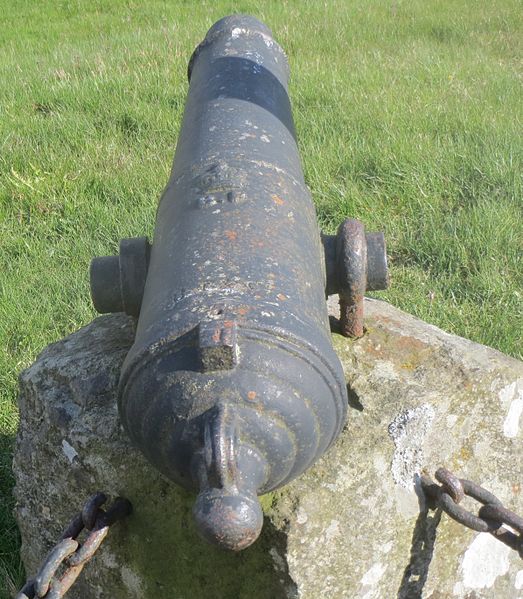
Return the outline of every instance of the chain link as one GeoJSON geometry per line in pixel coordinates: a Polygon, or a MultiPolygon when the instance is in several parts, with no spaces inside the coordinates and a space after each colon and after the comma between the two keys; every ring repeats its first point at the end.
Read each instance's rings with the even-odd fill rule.
{"type": "Polygon", "coordinates": [[[73,518],[57,543],[48,554],[37,574],[33,579],[28,580],[15,599],[33,599],[37,598],[54,599],[61,599],[67,592],[76,580],[86,564],[93,556],[106,536],[112,524],[131,514],[132,506],[128,500],[120,497],[116,498],[112,505],[105,512],[101,507],[107,500],[106,494],[98,492],[87,500],[83,507],[82,511],[73,518]],[[89,532],[82,544],[76,539],[84,528],[89,532]],[[58,578],[58,571],[62,565],[66,566],[64,573],[58,578]]]}
{"type": "MultiPolygon", "coordinates": [[[[48,554],[36,576],[28,581],[14,599],[61,599],[76,580],[87,562],[92,558],[106,536],[111,525],[131,514],[133,505],[127,500],[119,496],[105,512],[101,507],[108,499],[104,493],[95,493],[84,505],[82,511],[73,518],[57,543],[48,554]],[[89,533],[81,545],[77,539],[84,527],[89,533]],[[59,578],[57,572],[65,564],[65,571],[59,578]]],[[[448,470],[441,468],[434,473],[439,486],[426,474],[421,475],[421,486],[432,508],[439,507],[456,521],[473,530],[481,532],[488,532],[523,556],[523,518],[503,506],[502,502],[494,495],[479,485],[468,480],[459,478],[448,470]],[[483,504],[476,515],[459,505],[466,495],[483,504]]]]}
{"type": "Polygon", "coordinates": [[[456,521],[473,530],[480,532],[488,532],[523,556],[523,518],[504,507],[501,501],[494,495],[479,485],[465,479],[460,479],[451,472],[441,467],[435,472],[435,477],[442,485],[437,484],[427,475],[421,475],[421,486],[428,499],[434,503],[431,507],[438,506],[456,521]],[[477,516],[459,505],[461,501],[467,495],[482,504],[477,516]]]}

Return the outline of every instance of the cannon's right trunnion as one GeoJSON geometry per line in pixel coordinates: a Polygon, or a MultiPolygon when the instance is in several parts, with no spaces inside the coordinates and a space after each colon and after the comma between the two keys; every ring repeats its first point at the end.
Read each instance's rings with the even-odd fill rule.
{"type": "Polygon", "coordinates": [[[229,16],[215,23],[189,61],[190,88],[170,179],[159,204],[153,246],[144,238],[122,240],[119,255],[93,259],[91,270],[92,299],[98,312],[124,311],[138,318],[135,340],[121,371],[119,406],[122,421],[134,443],[166,477],[198,493],[193,512],[200,532],[207,540],[235,551],[246,547],[258,537],[263,519],[257,496],[277,488],[301,474],[334,442],[346,421],[347,395],[342,368],[332,347],[325,294],[340,293],[343,333],[355,336],[362,335],[363,293],[387,287],[387,269],[383,234],[367,234],[359,221],[345,220],[336,236],[320,237],[311,196],[304,183],[287,89],[289,71],[286,56],[266,26],[249,16],[229,16]]]}

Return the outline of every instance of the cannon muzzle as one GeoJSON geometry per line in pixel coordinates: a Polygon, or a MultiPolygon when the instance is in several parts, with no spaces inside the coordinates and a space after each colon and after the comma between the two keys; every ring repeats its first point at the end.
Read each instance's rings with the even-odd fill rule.
{"type": "Polygon", "coordinates": [[[91,265],[91,288],[95,308],[101,312],[124,311],[137,318],[136,337],[122,367],[119,390],[119,412],[128,434],[153,465],[168,478],[198,493],[193,513],[199,531],[206,540],[235,551],[250,545],[259,535],[263,520],[257,496],[282,486],[305,470],[332,445],[345,423],[348,396],[341,365],[332,347],[325,295],[340,293],[343,333],[357,336],[363,333],[363,293],[387,286],[387,270],[383,235],[365,233],[362,223],[348,219],[334,236],[320,236],[313,203],[303,177],[288,93],[289,62],[267,27],[252,17],[235,15],[218,20],[195,51],[189,63],[189,91],[170,179],[160,200],[152,246],[143,238],[121,241],[119,256],[96,258],[91,265]]]}

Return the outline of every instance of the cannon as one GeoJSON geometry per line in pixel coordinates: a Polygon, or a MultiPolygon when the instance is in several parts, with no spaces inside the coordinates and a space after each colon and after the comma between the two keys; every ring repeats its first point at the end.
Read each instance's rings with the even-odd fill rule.
{"type": "Polygon", "coordinates": [[[362,335],[363,292],[387,287],[387,267],[383,233],[366,233],[361,222],[348,218],[334,235],[320,235],[312,199],[304,181],[288,94],[289,67],[286,55],[265,25],[250,16],[232,15],[215,23],[191,56],[188,69],[189,90],[170,179],[160,199],[152,246],[145,237],[121,240],[118,255],[94,258],[90,270],[92,300],[97,312],[124,312],[137,318],[135,340],[123,364],[119,386],[119,414],[132,441],[167,478],[198,493],[193,510],[197,529],[206,540],[230,550],[244,549],[258,537],[264,522],[258,496],[280,487],[302,473],[330,447],[344,426],[347,410],[347,390],[341,365],[332,346],[326,295],[340,293],[342,333],[354,336],[362,335]]]}

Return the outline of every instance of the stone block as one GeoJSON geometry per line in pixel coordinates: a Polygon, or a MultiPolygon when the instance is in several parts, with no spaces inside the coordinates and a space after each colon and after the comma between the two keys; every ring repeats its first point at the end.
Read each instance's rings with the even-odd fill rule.
{"type": "MultiPolygon", "coordinates": [[[[368,599],[523,598],[523,562],[518,554],[488,534],[470,531],[438,511],[427,511],[417,480],[423,469],[431,473],[441,465],[486,487],[517,513],[523,513],[522,459],[523,364],[492,349],[446,333],[382,302],[366,299],[366,335],[355,342],[334,334],[334,343],[344,365],[350,400],[349,419],[339,441],[313,468],[286,487],[263,498],[265,522],[261,537],[253,546],[235,555],[210,547],[196,535],[191,514],[194,497],[162,478],[130,444],[119,423],[116,405],[116,390],[120,367],[133,338],[133,321],[122,315],[101,316],[77,332],[45,349],[20,379],[20,425],[14,457],[16,513],[22,536],[22,556],[29,575],[33,573],[86,497],[98,490],[131,499],[135,512],[126,522],[117,524],[67,596],[71,599],[147,599],[160,596],[176,599],[281,599],[356,598],[368,599]]],[[[477,510],[477,504],[466,502],[466,507],[477,510]]]]}

